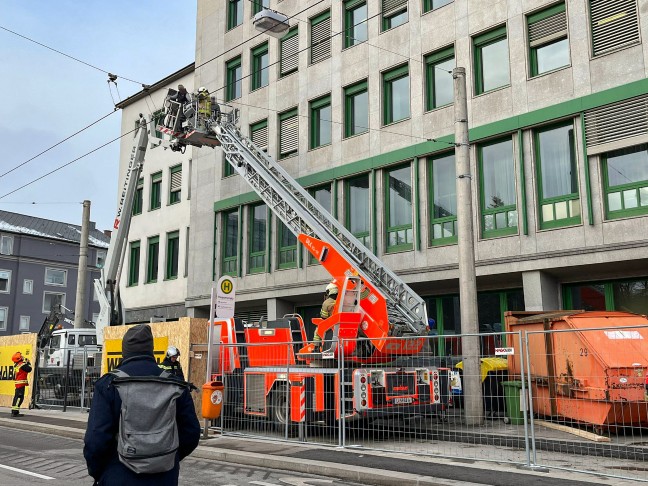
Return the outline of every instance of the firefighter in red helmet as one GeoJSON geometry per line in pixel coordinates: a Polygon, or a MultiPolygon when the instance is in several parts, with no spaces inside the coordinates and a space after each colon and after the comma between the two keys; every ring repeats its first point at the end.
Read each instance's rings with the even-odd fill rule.
{"type": "Polygon", "coordinates": [[[29,360],[23,356],[21,352],[17,352],[11,357],[14,364],[15,392],[12,404],[11,417],[19,417],[25,415],[20,413],[20,407],[24,401],[25,389],[28,384],[28,375],[32,370],[29,360]]]}

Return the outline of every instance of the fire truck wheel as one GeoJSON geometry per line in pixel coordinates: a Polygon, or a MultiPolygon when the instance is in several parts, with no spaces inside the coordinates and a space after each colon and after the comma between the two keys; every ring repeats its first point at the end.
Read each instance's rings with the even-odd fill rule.
{"type": "Polygon", "coordinates": [[[291,438],[296,435],[298,431],[296,424],[291,423],[289,419],[290,413],[289,403],[287,401],[287,389],[285,385],[279,385],[271,392],[270,405],[270,419],[276,431],[284,434],[288,426],[288,434],[291,438]]]}

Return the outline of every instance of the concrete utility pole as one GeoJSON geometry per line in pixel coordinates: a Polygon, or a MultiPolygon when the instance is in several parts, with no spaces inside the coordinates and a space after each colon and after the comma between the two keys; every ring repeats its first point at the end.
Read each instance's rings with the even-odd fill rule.
{"type": "Polygon", "coordinates": [[[83,205],[82,226],[80,242],[80,249],[78,269],[77,286],[75,308],[74,329],[83,328],[85,324],[85,300],[87,276],[88,241],[90,217],[90,210],[91,202],[88,200],[84,200],[83,205]]]}
{"type": "Polygon", "coordinates": [[[464,410],[466,425],[482,424],[484,414],[482,392],[480,351],[479,328],[476,283],[472,202],[472,188],[473,178],[470,171],[470,163],[466,75],[465,67],[458,67],[453,70],[455,109],[455,140],[457,216],[458,249],[459,253],[459,273],[461,333],[473,335],[462,337],[464,410]]]}

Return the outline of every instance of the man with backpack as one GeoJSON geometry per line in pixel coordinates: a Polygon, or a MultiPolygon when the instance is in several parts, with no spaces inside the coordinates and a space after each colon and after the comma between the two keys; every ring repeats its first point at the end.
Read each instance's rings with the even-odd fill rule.
{"type": "Polygon", "coordinates": [[[103,376],[95,384],[93,401],[89,416],[85,439],[84,453],[89,473],[98,485],[177,485],[179,476],[179,462],[197,447],[201,431],[189,389],[189,384],[172,376],[158,367],[154,358],[152,333],[149,325],[137,325],[128,330],[123,338],[122,349],[123,360],[119,368],[103,376]]]}

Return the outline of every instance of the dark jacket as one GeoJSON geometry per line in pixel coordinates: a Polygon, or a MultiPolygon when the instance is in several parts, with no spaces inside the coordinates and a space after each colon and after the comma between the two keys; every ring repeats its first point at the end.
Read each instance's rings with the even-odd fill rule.
{"type": "Polygon", "coordinates": [[[181,366],[179,361],[177,359],[174,363],[171,359],[172,358],[166,357],[160,365],[160,368],[167,371],[172,375],[184,381],[185,379],[181,366]]]}
{"type": "MultiPolygon", "coordinates": [[[[197,447],[201,431],[192,399],[187,389],[177,401],[177,412],[176,416],[179,436],[179,446],[175,467],[168,472],[155,474],[136,474],[120,463],[117,452],[117,438],[121,405],[121,400],[117,391],[111,384],[114,376],[107,373],[96,382],[85,438],[84,454],[89,473],[99,485],[113,485],[124,486],[133,484],[162,486],[178,484],[179,470],[179,462],[197,447]]],[[[135,356],[124,361],[119,368],[132,376],[158,376],[162,371],[151,356],[135,356]]]]}

